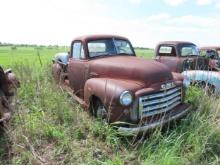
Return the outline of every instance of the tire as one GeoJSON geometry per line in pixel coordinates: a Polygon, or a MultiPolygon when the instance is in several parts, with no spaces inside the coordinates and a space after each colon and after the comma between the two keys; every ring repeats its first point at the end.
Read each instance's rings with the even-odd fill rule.
{"type": "Polygon", "coordinates": [[[108,112],[106,108],[103,103],[102,103],[100,99],[96,98],[94,98],[91,103],[91,112],[94,117],[103,121],[107,122],[108,120],[108,112]]]}
{"type": "Polygon", "coordinates": [[[52,65],[52,72],[53,76],[57,83],[62,83],[62,67],[59,65],[61,64],[55,63],[52,65]]]}

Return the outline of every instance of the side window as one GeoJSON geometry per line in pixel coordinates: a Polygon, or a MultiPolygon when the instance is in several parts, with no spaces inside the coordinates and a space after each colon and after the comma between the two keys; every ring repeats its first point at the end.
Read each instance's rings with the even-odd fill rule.
{"type": "Polygon", "coordinates": [[[72,50],[72,57],[75,59],[80,59],[85,58],[85,55],[83,47],[81,43],[82,42],[74,42],[72,50]]]}
{"type": "Polygon", "coordinates": [[[174,47],[170,46],[160,46],[159,51],[160,52],[158,52],[160,56],[176,56],[175,49],[174,47]]]}
{"type": "Polygon", "coordinates": [[[200,50],[200,56],[206,56],[206,50],[200,50]]]}

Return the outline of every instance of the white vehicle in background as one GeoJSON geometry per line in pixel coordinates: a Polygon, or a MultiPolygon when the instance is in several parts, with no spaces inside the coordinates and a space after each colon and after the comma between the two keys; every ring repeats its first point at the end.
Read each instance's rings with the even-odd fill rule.
{"type": "Polygon", "coordinates": [[[205,88],[205,90],[207,89],[211,89],[212,92],[220,94],[220,72],[213,71],[199,70],[191,70],[187,71],[181,72],[184,77],[184,86],[186,87],[190,87],[188,86],[196,84],[198,85],[205,88]]]}

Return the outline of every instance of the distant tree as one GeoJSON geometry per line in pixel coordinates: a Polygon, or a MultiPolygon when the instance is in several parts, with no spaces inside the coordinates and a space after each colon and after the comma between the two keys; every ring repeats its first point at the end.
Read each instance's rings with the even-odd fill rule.
{"type": "Polygon", "coordinates": [[[12,50],[16,50],[18,48],[16,46],[12,46],[11,49],[12,50]]]}

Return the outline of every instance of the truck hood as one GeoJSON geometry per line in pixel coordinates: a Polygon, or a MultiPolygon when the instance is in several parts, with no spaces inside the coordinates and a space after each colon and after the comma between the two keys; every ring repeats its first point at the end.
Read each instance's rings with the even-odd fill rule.
{"type": "Polygon", "coordinates": [[[148,60],[141,58],[130,56],[117,56],[115,57],[110,57],[95,59],[90,61],[90,74],[94,75],[97,77],[104,77],[122,79],[127,80],[131,80],[139,82],[145,86],[145,87],[149,87],[151,85],[155,83],[159,83],[168,81],[173,80],[173,77],[167,66],[158,62],[154,60],[148,60]]]}

